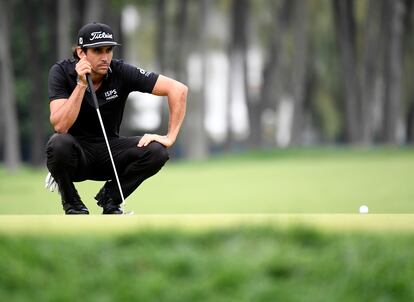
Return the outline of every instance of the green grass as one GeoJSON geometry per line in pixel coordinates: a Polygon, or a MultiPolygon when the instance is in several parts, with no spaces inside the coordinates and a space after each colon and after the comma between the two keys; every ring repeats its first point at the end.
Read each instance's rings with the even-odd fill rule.
{"type": "Polygon", "coordinates": [[[327,233],[356,233],[363,232],[377,234],[414,234],[414,214],[370,214],[366,215],[356,214],[159,214],[155,215],[149,214],[142,214],[129,216],[107,215],[69,216],[59,215],[0,215],[0,234],[40,236],[44,235],[51,236],[86,234],[93,234],[93,236],[110,237],[137,231],[156,230],[180,230],[191,233],[243,226],[255,227],[264,225],[281,229],[303,226],[314,228],[327,233]]]}
{"type": "MultiPolygon", "coordinates": [[[[355,213],[361,204],[368,204],[371,213],[414,213],[414,190],[411,183],[414,178],[414,152],[410,149],[327,149],[282,150],[256,153],[246,153],[233,156],[223,156],[211,160],[196,162],[170,162],[154,177],[148,180],[134,193],[127,200],[128,209],[145,214],[204,213],[355,213]]],[[[0,169],[0,214],[54,214],[62,212],[58,194],[47,192],[43,187],[46,170],[32,170],[27,168],[15,174],[9,174],[0,169]]],[[[87,181],[77,184],[78,190],[92,213],[99,214],[100,210],[93,198],[103,183],[87,181]]]]}
{"type": "Polygon", "coordinates": [[[322,232],[314,228],[297,226],[284,229],[267,226],[251,226],[212,230],[201,232],[189,232],[172,228],[132,231],[128,234],[100,237],[87,232],[78,235],[42,236],[30,236],[0,235],[0,295],[3,301],[100,301],[162,301],[169,302],[202,301],[206,302],[251,301],[325,301],[329,302],[378,301],[414,301],[414,289],[412,282],[414,275],[413,234],[340,233],[336,234],[322,232]]]}
{"type": "MultiPolygon", "coordinates": [[[[202,162],[171,162],[157,175],[149,180],[128,199],[128,209],[136,211],[136,216],[108,216],[96,215],[77,217],[63,216],[57,195],[44,190],[43,182],[46,171],[25,169],[13,175],[0,170],[0,215],[0,223],[0,300],[14,302],[39,301],[146,301],[178,302],[195,301],[218,302],[319,301],[334,302],[397,301],[414,301],[414,256],[414,191],[411,183],[414,178],[414,152],[409,149],[354,150],[348,149],[319,149],[315,150],[294,150],[239,154],[235,156],[224,156],[202,162]],[[367,204],[371,210],[369,215],[355,214],[361,204],[367,204]]],[[[92,198],[102,184],[95,182],[83,182],[77,186],[85,202],[94,214],[101,213],[92,198]]]]}

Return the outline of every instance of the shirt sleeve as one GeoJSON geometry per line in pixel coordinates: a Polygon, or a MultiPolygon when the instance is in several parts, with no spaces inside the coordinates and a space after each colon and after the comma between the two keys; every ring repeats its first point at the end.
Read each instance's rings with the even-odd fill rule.
{"type": "Polygon", "coordinates": [[[58,99],[65,99],[69,98],[71,93],[70,92],[68,88],[68,85],[66,77],[63,68],[57,64],[56,64],[51,67],[51,68],[49,72],[48,85],[48,93],[49,101],[52,101],[58,99]]]}
{"type": "Polygon", "coordinates": [[[123,76],[126,86],[132,91],[137,91],[147,93],[151,93],[156,83],[159,76],[158,74],[124,63],[122,68],[123,70],[123,76]]]}

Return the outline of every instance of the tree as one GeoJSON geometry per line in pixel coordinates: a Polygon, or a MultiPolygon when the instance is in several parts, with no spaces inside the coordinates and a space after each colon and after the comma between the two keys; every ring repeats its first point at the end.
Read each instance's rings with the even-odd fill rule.
{"type": "Polygon", "coordinates": [[[58,17],[56,18],[57,22],[57,53],[58,59],[63,59],[67,58],[71,55],[70,51],[71,47],[71,30],[70,32],[71,26],[71,0],[58,0],[57,4],[58,6],[58,17]]]}
{"type": "Polygon", "coordinates": [[[385,143],[394,144],[401,144],[404,139],[404,135],[402,113],[402,81],[403,35],[403,24],[405,9],[405,2],[402,0],[397,0],[393,1],[384,1],[384,7],[385,17],[388,22],[388,29],[385,35],[386,40],[385,57],[385,83],[387,83],[385,91],[384,118],[383,139],[385,143]]]}
{"type": "Polygon", "coordinates": [[[188,44],[189,24],[189,0],[178,0],[176,8],[176,14],[174,22],[175,34],[173,50],[175,55],[175,59],[173,62],[173,69],[176,74],[177,79],[182,82],[187,82],[187,78],[186,61],[188,58],[189,48],[188,44]]]}
{"type": "Polygon", "coordinates": [[[186,117],[183,127],[183,146],[184,152],[187,158],[194,159],[202,159],[207,157],[208,153],[208,144],[206,132],[204,125],[205,111],[206,86],[207,50],[208,19],[210,8],[210,0],[205,0],[194,2],[190,2],[186,0],[181,0],[176,21],[177,27],[177,35],[176,56],[177,60],[175,69],[179,81],[185,83],[189,80],[187,63],[190,57],[198,68],[194,71],[193,84],[190,88],[188,99],[192,101],[188,103],[186,117]],[[189,18],[190,9],[194,9],[194,19],[189,18]],[[190,52],[190,41],[192,41],[193,45],[190,52]],[[193,23],[195,26],[188,26],[193,23]]]}
{"type": "MultiPolygon", "coordinates": [[[[155,37],[155,43],[159,73],[164,74],[168,68],[170,64],[169,59],[167,55],[169,53],[167,49],[168,44],[167,37],[168,37],[167,32],[168,27],[167,6],[166,0],[158,0],[154,6],[157,23],[157,31],[155,37]]],[[[161,116],[160,131],[165,131],[168,127],[168,123],[169,115],[167,106],[161,106],[160,110],[161,112],[161,116]]]]}
{"type": "Polygon", "coordinates": [[[291,136],[290,145],[298,145],[303,142],[303,138],[305,114],[305,99],[307,79],[308,56],[309,42],[308,27],[309,29],[308,16],[308,2],[303,2],[299,0],[293,0],[294,12],[294,26],[293,30],[294,48],[292,56],[292,62],[291,69],[292,73],[290,90],[293,97],[293,115],[291,129],[291,136]]]}
{"type": "Polygon", "coordinates": [[[3,145],[4,149],[4,159],[6,168],[10,171],[16,171],[20,165],[20,149],[17,116],[15,105],[15,91],[14,86],[13,63],[10,48],[10,31],[11,25],[9,17],[12,15],[10,3],[6,1],[0,1],[0,89],[0,97],[2,108],[2,120],[4,124],[4,128],[5,132],[3,145]]]}
{"type": "Polygon", "coordinates": [[[157,58],[160,72],[163,73],[166,68],[166,53],[167,31],[166,0],[157,0],[155,6],[154,4],[156,18],[157,22],[157,29],[156,40],[155,42],[156,46],[157,58]]]}
{"type": "MultiPolygon", "coordinates": [[[[260,95],[260,80],[256,79],[256,84],[247,75],[251,74],[250,65],[248,60],[249,56],[247,52],[245,55],[246,63],[244,64],[245,68],[245,79],[247,106],[249,126],[249,132],[248,143],[249,147],[254,148],[260,147],[261,144],[262,134],[261,120],[264,109],[264,103],[260,95]]],[[[257,38],[260,32],[257,24],[261,22],[254,22],[254,6],[249,2],[249,6],[245,17],[244,24],[241,30],[245,34],[247,35],[246,42],[246,49],[248,53],[251,46],[252,51],[258,49],[259,41],[253,41],[254,38],[259,39],[257,38]]]]}
{"type": "Polygon", "coordinates": [[[29,97],[26,101],[30,110],[30,157],[30,164],[37,166],[44,164],[44,148],[46,133],[46,123],[47,119],[46,110],[47,99],[45,90],[45,86],[47,69],[42,66],[44,64],[49,67],[50,59],[55,57],[54,47],[44,47],[43,37],[40,35],[43,33],[42,29],[50,29],[55,28],[47,23],[53,21],[53,16],[55,12],[55,7],[50,8],[47,1],[38,2],[32,0],[25,3],[26,7],[24,24],[27,32],[33,32],[27,36],[28,40],[28,45],[33,46],[26,49],[27,58],[30,58],[27,63],[26,72],[29,79],[29,97]],[[41,19],[41,16],[46,10],[48,17],[41,19]]]}
{"type": "Polygon", "coordinates": [[[230,67],[229,80],[229,94],[227,106],[228,121],[227,138],[227,149],[231,147],[235,140],[234,134],[235,130],[233,127],[235,123],[240,123],[240,117],[236,117],[234,108],[247,104],[247,50],[248,22],[249,0],[233,0],[231,5],[229,55],[229,63],[230,67]]]}
{"type": "Polygon", "coordinates": [[[335,22],[336,35],[338,42],[341,66],[342,71],[341,74],[343,85],[344,105],[345,135],[347,142],[357,144],[361,142],[361,133],[360,128],[361,115],[360,90],[358,79],[356,39],[356,28],[354,6],[354,0],[333,0],[333,11],[335,22]]]}
{"type": "Polygon", "coordinates": [[[90,0],[86,2],[86,5],[84,19],[84,24],[92,22],[102,22],[102,21],[104,14],[104,8],[107,7],[106,3],[106,0],[90,0]]]}
{"type": "Polygon", "coordinates": [[[361,107],[362,112],[361,117],[361,139],[363,144],[368,145],[373,143],[376,135],[381,128],[382,120],[383,105],[384,69],[383,50],[386,46],[384,43],[383,31],[385,31],[382,8],[384,1],[373,0],[369,0],[366,5],[367,15],[365,20],[363,37],[364,45],[361,64],[361,107]]]}
{"type": "Polygon", "coordinates": [[[288,30],[289,20],[292,8],[290,0],[284,0],[280,2],[272,2],[272,8],[274,17],[272,27],[269,44],[267,48],[267,54],[263,71],[263,81],[260,96],[262,109],[260,111],[260,131],[262,144],[268,144],[275,145],[275,131],[280,129],[276,129],[276,123],[275,119],[277,110],[279,110],[279,101],[285,89],[286,83],[286,79],[285,75],[288,69],[286,65],[287,61],[287,54],[283,42],[288,30]],[[263,124],[261,123],[262,117],[265,111],[273,115],[272,119],[274,120],[273,124],[267,129],[263,129],[263,124]]]}
{"type": "MultiPolygon", "coordinates": [[[[404,54],[405,66],[409,66],[409,68],[405,68],[404,78],[409,78],[410,80],[413,76],[413,54],[413,30],[414,0],[406,0],[405,3],[406,3],[405,26],[405,33],[404,37],[405,45],[405,52],[404,54]]],[[[406,142],[410,144],[414,144],[414,102],[413,98],[414,94],[414,88],[411,84],[411,81],[407,81],[409,82],[408,88],[406,84],[403,86],[406,98],[408,100],[408,104],[406,122],[406,142]]]]}

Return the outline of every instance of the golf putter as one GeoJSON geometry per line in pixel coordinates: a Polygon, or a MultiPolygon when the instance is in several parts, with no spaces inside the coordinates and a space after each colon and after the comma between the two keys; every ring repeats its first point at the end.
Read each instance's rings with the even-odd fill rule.
{"type": "Polygon", "coordinates": [[[94,88],[93,83],[89,74],[86,74],[86,77],[95,107],[101,127],[107,147],[111,162],[115,176],[122,202],[121,204],[121,208],[124,215],[132,215],[135,213],[132,211],[125,212],[125,200],[119,179],[115,164],[113,158],[108,139],[106,133],[102,118],[100,113],[99,106],[99,105],[94,88]]]}

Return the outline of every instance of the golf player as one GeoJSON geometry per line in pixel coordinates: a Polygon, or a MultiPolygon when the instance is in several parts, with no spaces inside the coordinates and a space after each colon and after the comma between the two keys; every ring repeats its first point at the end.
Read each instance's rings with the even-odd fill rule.
{"type": "Polygon", "coordinates": [[[68,214],[89,214],[88,209],[82,201],[73,183],[86,180],[106,181],[96,196],[97,204],[103,208],[103,214],[124,214],[121,206],[122,200],[115,178],[108,151],[86,76],[90,75],[97,98],[101,115],[125,199],[146,179],[157,173],[169,158],[167,150],[175,142],[185,115],[187,92],[187,86],[168,77],[141,69],[113,58],[113,48],[120,44],[116,42],[112,29],[107,25],[93,22],[85,25],[79,30],[74,58],[60,61],[53,65],[49,71],[48,90],[50,105],[50,120],[55,132],[46,144],[47,166],[52,177],[58,186],[64,211],[68,214]],[[128,95],[132,90],[162,96],[167,96],[169,109],[169,127],[166,135],[150,134],[132,137],[121,137],[119,131],[128,95]]]}

